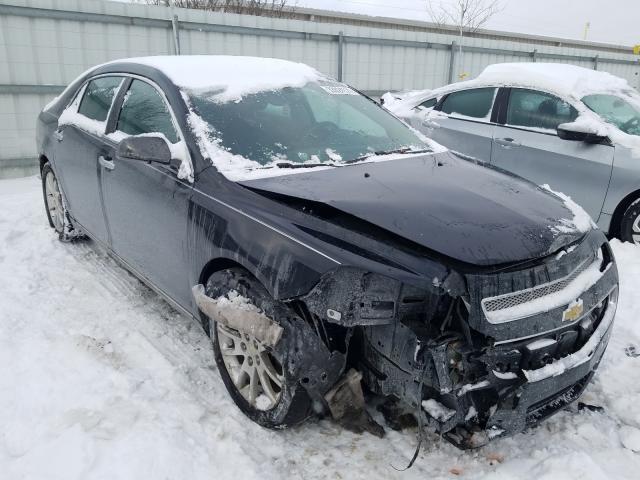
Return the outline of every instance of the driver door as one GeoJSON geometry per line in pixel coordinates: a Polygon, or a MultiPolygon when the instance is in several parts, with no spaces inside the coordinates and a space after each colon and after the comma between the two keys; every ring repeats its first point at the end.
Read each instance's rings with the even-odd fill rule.
{"type": "MultiPolygon", "coordinates": [[[[114,156],[108,164],[102,165],[102,183],[106,216],[111,235],[111,248],[120,258],[148,281],[185,309],[191,309],[191,291],[189,281],[189,265],[187,239],[188,204],[192,193],[192,184],[177,177],[177,167],[121,158],[114,156]]],[[[158,133],[162,134],[177,147],[184,144],[164,94],[152,84],[137,78],[128,80],[114,106],[118,109],[112,122],[113,128],[119,136],[158,133]]]]}
{"type": "Polygon", "coordinates": [[[558,97],[545,92],[526,89],[512,88],[508,96],[508,103],[501,106],[499,122],[494,131],[491,163],[523,177],[537,184],[548,184],[552,189],[566,194],[587,211],[594,221],[598,221],[608,188],[613,164],[614,146],[561,139],[556,133],[557,125],[574,121],[578,115],[576,109],[558,97]]]}

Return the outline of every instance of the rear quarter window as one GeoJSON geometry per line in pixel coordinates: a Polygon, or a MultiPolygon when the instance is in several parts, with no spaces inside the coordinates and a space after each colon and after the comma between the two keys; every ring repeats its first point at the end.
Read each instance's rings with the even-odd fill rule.
{"type": "Polygon", "coordinates": [[[496,91],[496,88],[478,88],[454,92],[448,95],[442,103],[441,111],[446,114],[463,116],[478,119],[489,119],[496,91]]]}
{"type": "Polygon", "coordinates": [[[78,112],[88,118],[102,122],[106,120],[112,103],[116,93],[122,81],[122,77],[101,77],[90,81],[87,85],[79,107],[78,112]]]}

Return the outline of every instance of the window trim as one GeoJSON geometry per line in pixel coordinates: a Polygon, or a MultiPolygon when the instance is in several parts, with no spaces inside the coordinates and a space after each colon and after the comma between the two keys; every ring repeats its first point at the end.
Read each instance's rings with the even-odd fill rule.
{"type": "Polygon", "coordinates": [[[111,75],[102,75],[93,77],[84,82],[81,88],[82,92],[81,94],[77,96],[78,100],[76,111],[76,113],[90,120],[106,124],[105,125],[105,130],[106,130],[113,106],[116,99],[122,87],[123,83],[126,79],[123,75],[117,74],[113,74],[111,75]],[[116,90],[110,105],[105,120],[99,120],[91,118],[84,114],[80,112],[80,108],[85,98],[86,91],[89,83],[100,78],[105,78],[107,77],[113,77],[120,78],[120,82],[116,89],[116,90]]]}
{"type": "MultiPolygon", "coordinates": [[[[182,142],[186,142],[186,138],[177,120],[177,118],[163,90],[151,79],[135,74],[124,72],[108,72],[88,77],[78,89],[72,99],[63,111],[72,106],[75,101],[80,97],[80,100],[75,107],[75,113],[79,114],[78,109],[87,86],[89,82],[95,79],[103,77],[123,77],[123,80],[118,88],[118,92],[115,94],[108,113],[107,118],[103,123],[105,124],[105,130],[101,135],[102,139],[113,142],[107,135],[115,132],[115,125],[111,125],[115,115],[115,111],[120,109],[122,100],[133,79],[137,79],[147,83],[154,88],[158,92],[165,103],[171,116],[173,125],[179,138],[177,143],[171,145],[176,145],[182,142]],[[122,89],[126,83],[126,89],[122,89]],[[116,105],[118,105],[118,109],[115,109],[116,105]]],[[[86,119],[92,120],[83,115],[86,119]]]]}
{"type": "Polygon", "coordinates": [[[568,104],[578,112],[578,117],[580,114],[580,109],[570,100],[561,96],[556,92],[552,92],[545,89],[541,89],[533,87],[519,86],[515,86],[513,87],[500,87],[501,90],[506,90],[507,92],[501,100],[504,102],[501,107],[497,121],[498,126],[526,132],[539,134],[558,137],[557,132],[544,132],[532,129],[532,127],[513,125],[509,125],[506,123],[508,110],[513,90],[526,90],[552,96],[568,104]]]}
{"type": "Polygon", "coordinates": [[[448,92],[441,97],[433,108],[433,110],[442,112],[447,118],[461,121],[465,121],[473,123],[478,123],[486,125],[495,125],[494,114],[495,107],[498,101],[499,93],[501,87],[494,85],[488,85],[484,86],[476,86],[455,90],[448,92]],[[477,90],[480,89],[494,89],[495,91],[490,109],[489,120],[478,118],[466,117],[462,118],[442,111],[443,104],[450,95],[466,91],[477,90]]]}

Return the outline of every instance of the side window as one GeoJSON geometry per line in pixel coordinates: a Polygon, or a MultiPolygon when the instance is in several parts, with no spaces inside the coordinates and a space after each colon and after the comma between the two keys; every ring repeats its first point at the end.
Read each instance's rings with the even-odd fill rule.
{"type": "Polygon", "coordinates": [[[134,78],[125,96],[118,119],[116,130],[132,135],[136,135],[148,133],[163,133],[171,143],[177,143],[178,137],[168,106],[156,89],[147,83],[134,78]]]}
{"type": "Polygon", "coordinates": [[[496,92],[496,88],[479,88],[460,91],[449,94],[443,102],[441,112],[452,115],[457,115],[479,119],[489,120],[491,115],[491,110],[496,92]]]}
{"type": "Polygon", "coordinates": [[[85,90],[84,95],[79,106],[78,113],[79,113],[91,119],[104,122],[107,118],[109,110],[114,97],[122,80],[122,77],[101,77],[90,81],[85,90]]]}
{"type": "Polygon", "coordinates": [[[542,92],[524,89],[512,89],[508,106],[506,123],[509,125],[550,130],[555,131],[560,124],[574,121],[578,115],[577,110],[566,102],[555,96],[542,92]]]}
{"type": "Polygon", "coordinates": [[[433,98],[425,101],[415,107],[415,108],[420,109],[429,109],[434,107],[437,103],[437,98],[433,98]]]}

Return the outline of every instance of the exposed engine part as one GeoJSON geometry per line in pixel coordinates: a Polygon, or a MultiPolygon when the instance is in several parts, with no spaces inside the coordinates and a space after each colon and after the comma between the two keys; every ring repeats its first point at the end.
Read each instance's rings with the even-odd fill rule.
{"type": "Polygon", "coordinates": [[[283,333],[283,328],[265,315],[257,309],[240,309],[229,302],[221,302],[217,299],[210,298],[206,294],[204,285],[198,284],[191,289],[198,308],[206,315],[210,318],[212,318],[230,328],[247,333],[254,337],[260,342],[268,346],[273,347],[278,343],[283,333]]]}
{"type": "Polygon", "coordinates": [[[325,396],[326,401],[333,418],[347,430],[357,433],[361,433],[365,431],[379,437],[384,437],[384,429],[371,416],[365,408],[365,404],[364,397],[361,385],[362,374],[354,369],[350,369],[325,396]]]}

